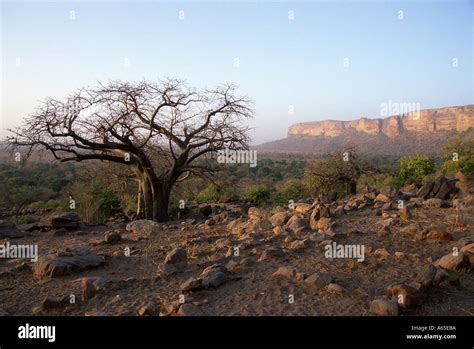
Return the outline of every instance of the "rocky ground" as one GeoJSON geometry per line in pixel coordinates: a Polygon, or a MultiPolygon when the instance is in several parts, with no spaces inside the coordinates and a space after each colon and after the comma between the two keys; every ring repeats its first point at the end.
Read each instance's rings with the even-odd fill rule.
{"type": "Polygon", "coordinates": [[[362,193],[333,202],[321,200],[311,203],[298,203],[291,209],[279,207],[264,209],[234,204],[202,206],[181,220],[162,224],[149,221],[119,222],[102,226],[83,225],[74,213],[55,215],[45,211],[37,223],[15,227],[6,216],[0,222],[0,244],[39,245],[39,259],[35,262],[25,259],[0,259],[0,313],[4,315],[162,315],[357,315],[474,315],[474,276],[471,270],[474,260],[474,198],[465,187],[463,195],[457,193],[453,183],[442,178],[421,188],[409,186],[399,191],[386,187],[378,191],[366,187],[362,193]],[[363,260],[352,255],[327,255],[328,245],[364,248],[363,260]]]}

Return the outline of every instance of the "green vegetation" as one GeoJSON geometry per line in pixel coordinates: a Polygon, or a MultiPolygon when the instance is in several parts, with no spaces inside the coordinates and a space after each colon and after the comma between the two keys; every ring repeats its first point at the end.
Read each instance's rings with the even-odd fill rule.
{"type": "Polygon", "coordinates": [[[270,192],[265,185],[254,185],[250,186],[247,190],[244,191],[243,195],[245,199],[249,200],[252,204],[260,206],[265,204],[269,202],[270,200],[271,194],[270,192]]]}
{"type": "Polygon", "coordinates": [[[464,139],[460,138],[454,138],[446,143],[443,148],[443,159],[444,161],[441,167],[444,174],[449,176],[454,174],[459,171],[468,177],[474,180],[474,137],[464,139]]]}
{"type": "Polygon", "coordinates": [[[400,158],[399,162],[399,166],[398,173],[397,177],[403,182],[407,180],[414,180],[421,181],[430,174],[434,173],[436,166],[436,162],[425,154],[416,154],[418,155],[407,156],[400,158]]]}

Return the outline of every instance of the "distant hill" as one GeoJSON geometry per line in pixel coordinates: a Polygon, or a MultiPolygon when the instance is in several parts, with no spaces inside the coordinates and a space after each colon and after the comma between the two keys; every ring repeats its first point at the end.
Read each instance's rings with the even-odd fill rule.
{"type": "Polygon", "coordinates": [[[287,138],[266,143],[253,147],[262,152],[323,154],[340,149],[348,145],[355,145],[360,153],[368,155],[382,155],[400,156],[422,152],[432,155],[439,154],[443,143],[449,138],[457,136],[474,136],[474,104],[468,106],[421,110],[417,113],[408,113],[404,115],[391,116],[384,119],[372,119],[362,118],[351,121],[342,121],[328,120],[295,124],[289,127],[287,138]]]}

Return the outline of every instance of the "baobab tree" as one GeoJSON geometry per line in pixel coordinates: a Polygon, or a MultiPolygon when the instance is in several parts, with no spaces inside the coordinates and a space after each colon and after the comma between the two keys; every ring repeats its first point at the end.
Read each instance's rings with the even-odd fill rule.
{"type": "Polygon", "coordinates": [[[156,83],[147,81],[132,83],[119,81],[100,85],[96,88],[82,88],[63,100],[48,98],[24,121],[23,125],[13,131],[7,140],[12,146],[29,147],[29,152],[38,147],[50,151],[60,162],[94,160],[107,161],[122,164],[132,172],[138,183],[138,217],[162,221],[168,220],[168,206],[173,185],[191,175],[208,177],[213,168],[211,160],[215,158],[215,152],[222,149],[248,149],[248,128],[242,121],[253,116],[251,102],[245,97],[237,97],[235,85],[227,85],[210,90],[197,91],[179,80],[170,79],[156,83]]]}

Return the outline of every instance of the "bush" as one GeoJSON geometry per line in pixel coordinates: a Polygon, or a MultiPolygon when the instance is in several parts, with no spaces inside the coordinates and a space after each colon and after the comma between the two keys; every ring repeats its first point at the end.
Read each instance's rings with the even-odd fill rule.
{"type": "Polygon", "coordinates": [[[200,203],[214,202],[219,200],[219,191],[217,187],[213,184],[209,184],[206,188],[200,191],[196,196],[196,200],[200,203]]]}
{"type": "Polygon", "coordinates": [[[398,173],[397,177],[401,180],[405,181],[409,179],[412,180],[417,180],[421,181],[428,175],[434,172],[436,165],[433,159],[423,154],[416,154],[418,155],[407,156],[400,158],[399,162],[399,166],[398,173]]]}
{"type": "Polygon", "coordinates": [[[305,186],[301,180],[291,179],[286,181],[278,191],[273,201],[277,204],[287,204],[291,200],[297,201],[305,196],[307,192],[305,186]]]}
{"type": "Polygon", "coordinates": [[[459,171],[468,177],[474,178],[474,136],[466,139],[459,138],[455,138],[447,142],[443,147],[443,157],[444,161],[441,167],[441,169],[445,175],[452,175],[459,171]]]}
{"type": "Polygon", "coordinates": [[[263,205],[269,202],[271,196],[270,192],[265,185],[253,185],[248,188],[243,194],[244,198],[250,201],[252,204],[257,205],[263,205]]]}

